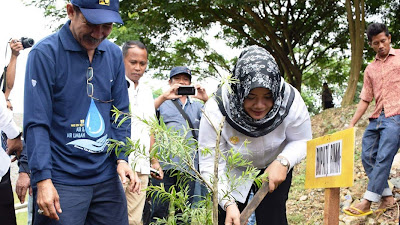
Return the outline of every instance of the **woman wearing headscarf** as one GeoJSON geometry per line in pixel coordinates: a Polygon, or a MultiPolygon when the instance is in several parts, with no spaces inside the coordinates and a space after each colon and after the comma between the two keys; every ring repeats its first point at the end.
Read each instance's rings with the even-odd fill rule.
{"type": "MultiPolygon", "coordinates": [[[[210,149],[212,154],[204,155],[200,154],[200,172],[208,181],[213,175],[214,156],[217,134],[213,127],[218,127],[224,116],[226,120],[222,128],[221,139],[219,146],[220,150],[224,155],[231,148],[241,153],[244,159],[251,161],[253,166],[268,173],[269,185],[269,192],[255,211],[256,215],[257,225],[270,224],[282,225],[287,224],[286,213],[286,202],[291,184],[292,174],[292,168],[306,156],[306,142],[312,138],[310,118],[305,104],[297,90],[283,80],[280,75],[279,69],[273,57],[263,48],[256,46],[250,46],[241,53],[233,72],[233,77],[237,82],[222,85],[215,96],[205,104],[205,114],[200,121],[199,145],[201,149],[210,149]]],[[[234,191],[224,198],[229,186],[229,180],[225,179],[223,174],[227,172],[225,160],[221,157],[219,164],[219,173],[218,196],[220,208],[219,217],[219,224],[240,224],[240,213],[247,204],[250,190],[258,191],[252,180],[245,181],[234,191]]],[[[238,167],[229,172],[233,175],[239,176],[246,171],[246,167],[238,167]]]]}

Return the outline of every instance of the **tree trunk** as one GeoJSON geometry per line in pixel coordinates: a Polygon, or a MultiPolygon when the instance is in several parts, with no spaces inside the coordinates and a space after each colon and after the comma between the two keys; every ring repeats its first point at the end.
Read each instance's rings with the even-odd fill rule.
{"type": "Polygon", "coordinates": [[[282,77],[283,75],[286,79],[285,80],[287,81],[300,92],[301,92],[302,77],[302,73],[299,68],[293,65],[288,58],[284,58],[286,59],[280,59],[281,64],[283,71],[282,77]]]}
{"type": "Polygon", "coordinates": [[[351,5],[351,0],[346,0],[347,19],[349,24],[350,39],[351,45],[351,65],[348,83],[348,85],[341,104],[343,106],[349,105],[353,103],[359,77],[361,69],[363,58],[364,39],[365,25],[365,7],[364,0],[353,0],[355,12],[354,13],[355,18],[353,18],[352,6],[351,5]]]}

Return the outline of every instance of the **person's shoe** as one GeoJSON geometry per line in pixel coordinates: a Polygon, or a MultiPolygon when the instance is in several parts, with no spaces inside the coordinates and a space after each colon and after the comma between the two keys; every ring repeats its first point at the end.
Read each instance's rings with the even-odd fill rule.
{"type": "Polygon", "coordinates": [[[358,217],[362,216],[366,216],[371,214],[374,212],[371,210],[367,211],[363,211],[357,208],[352,205],[349,208],[345,209],[343,209],[343,212],[348,215],[358,217]],[[359,213],[354,213],[348,209],[350,209],[357,212],[359,213]]]}

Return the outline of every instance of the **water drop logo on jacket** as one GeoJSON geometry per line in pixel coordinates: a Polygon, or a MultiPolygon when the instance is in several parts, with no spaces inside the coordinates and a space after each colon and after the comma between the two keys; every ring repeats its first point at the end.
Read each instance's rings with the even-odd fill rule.
{"type": "Polygon", "coordinates": [[[87,135],[93,138],[100,138],[96,140],[86,139],[77,139],[66,144],[69,145],[73,145],[77,148],[92,153],[98,153],[103,152],[105,148],[108,143],[107,134],[103,136],[105,129],[105,124],[104,120],[95,103],[93,99],[91,99],[91,103],[85,120],[85,131],[87,135]]]}

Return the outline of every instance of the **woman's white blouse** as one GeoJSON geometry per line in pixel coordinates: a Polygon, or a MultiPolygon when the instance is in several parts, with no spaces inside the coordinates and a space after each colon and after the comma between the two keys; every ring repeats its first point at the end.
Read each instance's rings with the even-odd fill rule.
{"type": "MultiPolygon", "coordinates": [[[[232,148],[242,154],[244,159],[251,161],[254,167],[261,169],[265,168],[280,155],[289,160],[290,164],[290,169],[304,159],[306,155],[307,141],[312,138],[311,125],[310,118],[305,104],[297,90],[295,90],[295,98],[287,116],[278,127],[266,135],[255,138],[247,136],[237,131],[226,122],[223,125],[219,147],[221,152],[225,152],[232,148]]],[[[220,127],[223,116],[219,109],[216,100],[213,98],[206,102],[204,113],[200,123],[199,134],[199,149],[209,148],[212,154],[206,155],[200,154],[200,171],[202,176],[211,183],[214,169],[214,157],[217,133],[214,128],[220,127]]],[[[230,197],[235,199],[240,202],[244,203],[253,182],[252,180],[247,180],[232,193],[230,197]]],[[[219,182],[218,186],[219,192],[219,204],[223,207],[228,199],[222,198],[228,189],[228,181],[221,178],[226,177],[219,175],[219,182]]],[[[240,176],[247,168],[241,167],[233,170],[231,175],[240,176]]],[[[226,163],[222,158],[219,163],[219,174],[225,173],[225,167],[226,163]]]]}

